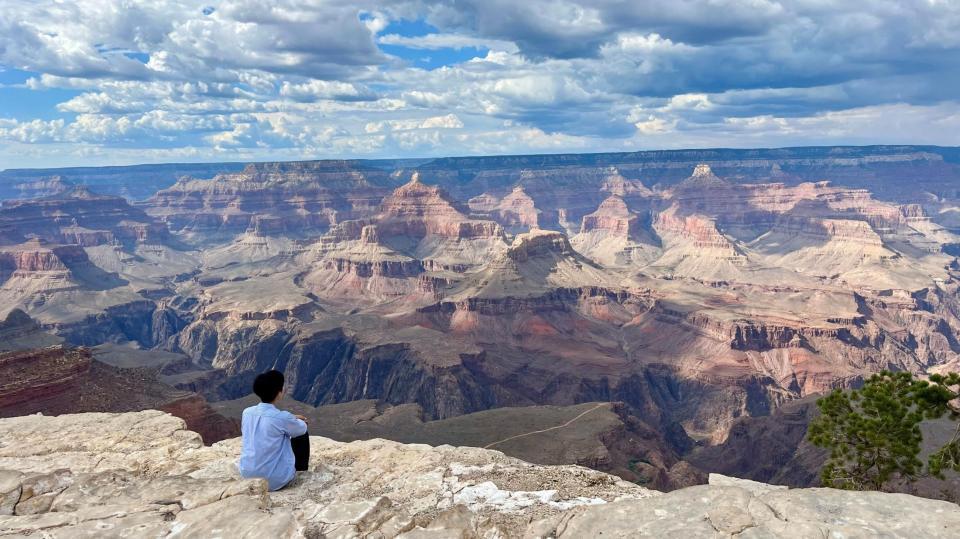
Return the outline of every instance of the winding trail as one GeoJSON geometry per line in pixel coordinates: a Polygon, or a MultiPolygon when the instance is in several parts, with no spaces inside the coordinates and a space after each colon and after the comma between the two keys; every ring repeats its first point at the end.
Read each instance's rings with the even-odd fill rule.
{"type": "Polygon", "coordinates": [[[483,447],[483,449],[488,449],[511,440],[537,434],[565,428],[594,411],[602,407],[609,406],[613,403],[600,403],[592,408],[581,413],[563,424],[545,429],[528,432],[508,437],[489,444],[483,447]]]}

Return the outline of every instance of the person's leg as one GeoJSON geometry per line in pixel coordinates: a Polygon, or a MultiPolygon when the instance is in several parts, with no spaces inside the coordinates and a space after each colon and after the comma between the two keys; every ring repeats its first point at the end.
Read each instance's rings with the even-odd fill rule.
{"type": "Polygon", "coordinates": [[[309,446],[309,433],[304,433],[306,434],[296,437],[290,439],[291,445],[295,458],[295,470],[300,471],[308,470],[310,449],[309,446]]]}

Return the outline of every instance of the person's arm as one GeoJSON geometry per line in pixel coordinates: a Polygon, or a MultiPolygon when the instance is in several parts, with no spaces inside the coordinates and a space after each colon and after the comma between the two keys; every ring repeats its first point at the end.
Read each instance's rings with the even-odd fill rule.
{"type": "Polygon", "coordinates": [[[292,438],[303,435],[307,432],[307,426],[306,422],[294,415],[288,412],[284,412],[282,415],[282,428],[285,433],[292,438]]]}

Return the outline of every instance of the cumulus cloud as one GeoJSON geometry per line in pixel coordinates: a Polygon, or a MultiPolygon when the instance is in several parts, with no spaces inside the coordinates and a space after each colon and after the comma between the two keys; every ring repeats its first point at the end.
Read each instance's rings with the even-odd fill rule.
{"type": "Polygon", "coordinates": [[[386,130],[393,131],[402,131],[436,129],[458,129],[464,127],[463,122],[454,114],[447,114],[449,115],[429,117],[421,120],[417,119],[391,120],[367,123],[364,130],[368,133],[379,133],[386,130]]]}
{"type": "Polygon", "coordinates": [[[404,36],[396,34],[389,34],[379,37],[378,42],[385,45],[396,45],[414,49],[432,50],[473,48],[503,51],[514,53],[520,51],[514,42],[492,39],[486,39],[458,34],[428,34],[420,36],[404,36]]]}
{"type": "Polygon", "coordinates": [[[116,159],[242,159],[624,150],[655,147],[908,142],[959,144],[957,88],[960,84],[960,2],[923,0],[866,3],[795,0],[681,0],[642,2],[623,0],[327,0],[224,0],[214,4],[197,0],[6,0],[0,15],[0,69],[27,82],[2,84],[0,91],[30,91],[35,103],[28,109],[0,94],[0,159],[5,164],[110,162],[116,159]],[[39,102],[50,103],[42,114],[35,112],[39,102]]]}
{"type": "Polygon", "coordinates": [[[315,77],[349,75],[353,69],[376,65],[386,60],[375,43],[370,27],[358,18],[356,9],[346,3],[330,2],[224,0],[214,11],[205,10],[204,2],[185,0],[157,0],[133,2],[122,0],[82,0],[67,2],[12,0],[0,14],[0,62],[24,69],[57,75],[90,78],[161,78],[239,80],[238,70],[260,70],[270,73],[291,73],[315,77]],[[145,63],[132,52],[148,58],[145,63]]]}
{"type": "Polygon", "coordinates": [[[303,83],[291,83],[287,81],[283,82],[279,92],[280,96],[287,97],[299,101],[310,101],[322,99],[329,99],[347,101],[356,101],[373,100],[377,98],[376,94],[364,86],[352,83],[337,81],[311,80],[303,83]]]}
{"type": "Polygon", "coordinates": [[[19,122],[15,120],[6,119],[0,122],[0,139],[4,138],[15,141],[25,143],[32,143],[55,142],[62,140],[65,121],[60,119],[49,121],[37,119],[25,122],[19,122]]]}

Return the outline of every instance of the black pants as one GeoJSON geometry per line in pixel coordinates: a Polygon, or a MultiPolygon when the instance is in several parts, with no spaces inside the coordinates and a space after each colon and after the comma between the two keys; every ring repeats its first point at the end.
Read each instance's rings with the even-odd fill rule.
{"type": "Polygon", "coordinates": [[[309,433],[304,434],[290,439],[291,445],[295,458],[295,471],[304,471],[308,470],[310,450],[309,445],[309,433]]]}

